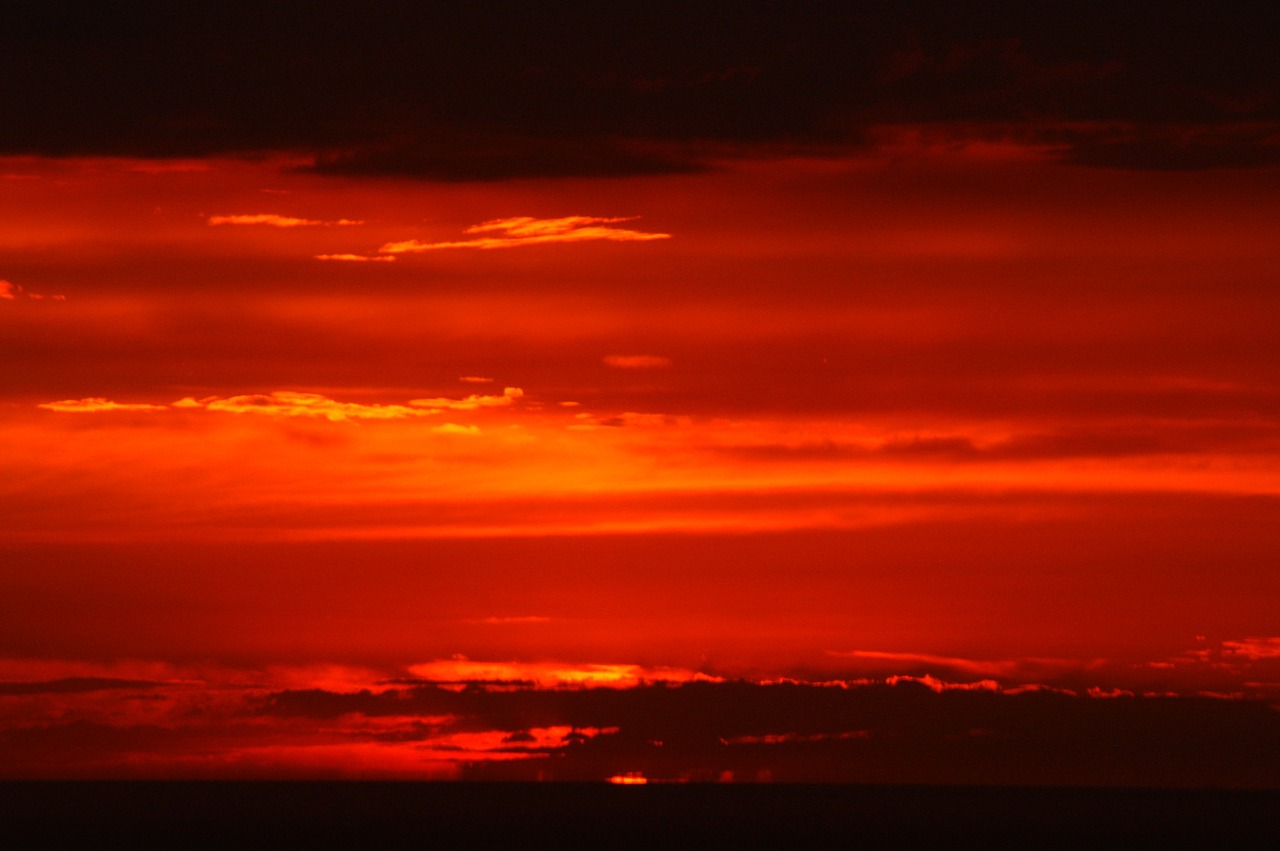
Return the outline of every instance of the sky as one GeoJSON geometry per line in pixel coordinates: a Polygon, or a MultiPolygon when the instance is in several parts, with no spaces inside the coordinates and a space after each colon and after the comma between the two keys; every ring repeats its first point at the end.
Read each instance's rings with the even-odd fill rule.
{"type": "Polygon", "coordinates": [[[713,4],[584,4],[511,12],[490,4],[140,4],[73,17],[32,5],[0,32],[7,68],[0,98],[0,517],[0,778],[359,778],[974,783],[1280,787],[1280,700],[1280,239],[1280,74],[1274,49],[1277,12],[930,3],[765,5],[751,14],[713,4]]]}

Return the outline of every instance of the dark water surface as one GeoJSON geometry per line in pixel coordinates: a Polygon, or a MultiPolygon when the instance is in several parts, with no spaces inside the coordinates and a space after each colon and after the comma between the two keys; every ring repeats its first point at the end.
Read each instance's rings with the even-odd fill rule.
{"type": "Polygon", "coordinates": [[[414,847],[516,847],[572,844],[576,847],[681,847],[732,844],[738,847],[881,847],[911,840],[1023,847],[1075,847],[1082,843],[1138,848],[1153,842],[1191,841],[1202,847],[1280,848],[1280,791],[1181,790],[764,784],[754,785],[689,784],[616,787],[603,784],[356,782],[17,782],[0,783],[0,845],[8,848],[85,847],[414,847]]]}

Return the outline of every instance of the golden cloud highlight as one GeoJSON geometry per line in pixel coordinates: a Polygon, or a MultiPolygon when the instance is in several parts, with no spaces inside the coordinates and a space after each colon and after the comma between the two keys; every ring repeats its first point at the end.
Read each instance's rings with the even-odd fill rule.
{"type": "Polygon", "coordinates": [[[382,420],[424,416],[435,413],[405,406],[351,403],[339,402],[319,394],[277,391],[269,394],[242,395],[225,398],[212,397],[198,401],[189,397],[174,404],[178,407],[202,407],[208,410],[240,414],[265,414],[270,416],[323,418],[333,422],[357,420],[382,420]]]}
{"type": "Polygon", "coordinates": [[[505,387],[502,395],[480,395],[474,394],[460,400],[445,398],[417,399],[410,400],[409,405],[420,408],[427,408],[435,410],[475,410],[481,408],[510,406],[524,395],[522,388],[510,387],[505,387]]]}
{"type": "Polygon", "coordinates": [[[339,254],[324,254],[314,255],[314,259],[325,261],[352,262],[394,262],[397,258],[388,255],[384,256],[373,256],[345,253],[339,254]]]}
{"type": "Polygon", "coordinates": [[[168,406],[140,403],[118,403],[102,397],[91,397],[79,399],[58,401],[38,404],[39,408],[60,412],[79,413],[88,413],[108,411],[157,411],[166,410],[168,406]]]}
{"type": "Polygon", "coordinates": [[[283,228],[311,226],[349,226],[365,224],[362,220],[341,219],[337,220],[324,220],[306,219],[267,213],[253,214],[215,215],[207,217],[209,226],[232,225],[264,225],[283,228]]]}
{"type": "MultiPolygon", "coordinates": [[[[227,397],[210,396],[200,399],[186,397],[167,405],[140,403],[119,403],[100,397],[64,400],[38,404],[40,408],[61,412],[82,413],[108,411],[164,411],[170,408],[191,410],[195,409],[237,414],[258,414],[279,417],[323,418],[333,422],[360,420],[387,420],[434,416],[446,410],[465,411],[509,406],[524,395],[521,388],[507,387],[501,395],[487,396],[474,394],[462,399],[438,398],[412,400],[408,405],[341,402],[320,394],[289,391],[276,391],[265,394],[246,394],[227,397]]],[[[446,423],[433,427],[432,431],[444,434],[469,435],[480,434],[480,429],[473,425],[446,423]]]]}
{"type": "Polygon", "coordinates": [[[604,240],[609,241],[650,241],[670,238],[670,234],[640,231],[612,226],[618,223],[632,221],[637,217],[617,217],[613,218],[574,216],[550,219],[540,219],[525,216],[487,221],[467,229],[466,234],[486,234],[474,239],[456,241],[426,242],[411,240],[387,243],[379,248],[379,253],[392,255],[464,248],[488,250],[539,244],[604,240]]]}
{"type": "Polygon", "coordinates": [[[629,688],[645,683],[663,682],[674,683],[697,681],[720,681],[722,679],[683,668],[669,667],[647,667],[631,664],[588,664],[574,665],[551,662],[479,662],[460,657],[446,660],[437,660],[410,666],[409,670],[414,676],[428,681],[450,683],[474,681],[531,683],[542,688],[570,687],[585,688],[629,688]]]}

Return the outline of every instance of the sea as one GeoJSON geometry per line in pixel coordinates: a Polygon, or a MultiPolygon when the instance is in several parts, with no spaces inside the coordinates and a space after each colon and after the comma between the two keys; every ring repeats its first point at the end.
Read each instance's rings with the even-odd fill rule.
{"type": "Polygon", "coordinates": [[[1083,788],[1041,787],[818,785],[775,783],[733,784],[703,783],[677,784],[261,781],[0,781],[0,847],[8,849],[99,848],[347,848],[362,849],[417,848],[893,848],[928,844],[941,847],[1094,848],[1142,848],[1169,845],[1210,848],[1280,848],[1280,790],[1083,788]]]}

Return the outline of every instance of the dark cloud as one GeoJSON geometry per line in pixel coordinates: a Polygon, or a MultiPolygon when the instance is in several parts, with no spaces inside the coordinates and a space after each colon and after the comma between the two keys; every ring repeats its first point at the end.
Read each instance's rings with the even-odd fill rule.
{"type": "Polygon", "coordinates": [[[529,728],[559,725],[617,731],[567,739],[552,761],[480,762],[466,769],[472,779],[524,779],[597,780],[625,771],[641,771],[656,778],[713,780],[729,772],[734,778],[806,781],[947,783],[993,782],[1099,785],[1199,785],[1274,786],[1280,779],[1275,766],[1260,764],[1255,754],[1280,746],[1280,714],[1263,702],[1204,698],[1080,697],[1047,690],[1008,694],[988,689],[936,690],[912,681],[846,687],[795,683],[761,684],[734,682],[644,686],[630,689],[496,689],[477,685],[456,691],[424,685],[402,692],[339,694],[317,690],[278,692],[263,705],[265,714],[289,718],[333,719],[357,712],[368,716],[451,715],[455,730],[501,730],[509,741],[527,741],[529,728]]]}
{"type": "Polygon", "coordinates": [[[634,176],[701,171],[707,167],[687,146],[636,143],[621,138],[562,138],[506,135],[502,130],[486,134],[474,131],[461,131],[429,138],[416,138],[322,153],[305,171],[341,176],[411,177],[450,182],[499,180],[521,178],[634,176]]]}
{"type": "Polygon", "coordinates": [[[165,687],[168,683],[146,680],[141,680],[95,677],[74,677],[47,681],[11,682],[0,682],[0,696],[25,696],[45,694],[69,694],[122,689],[151,689],[165,687]]]}
{"type": "Polygon", "coordinates": [[[768,4],[746,13],[714,4],[575,4],[517,10],[485,2],[433,4],[381,0],[360,5],[134,3],[77,12],[31,4],[10,14],[0,40],[7,64],[0,152],[169,156],[277,150],[321,152],[316,168],[324,173],[416,176],[441,180],[644,174],[701,167],[693,149],[642,150],[650,142],[861,144],[868,128],[887,123],[1003,121],[1127,121],[1139,129],[1127,140],[1067,139],[1065,156],[1076,163],[1133,168],[1195,168],[1275,162],[1274,133],[1280,113],[1276,10],[1090,8],[1018,4],[768,4]],[[1206,138],[1178,143],[1156,128],[1195,123],[1206,138]]]}

